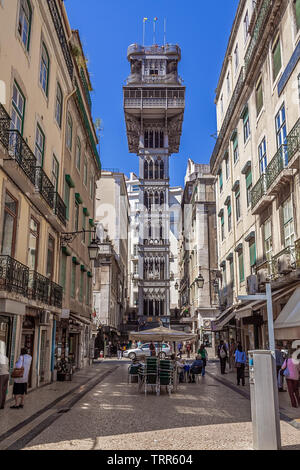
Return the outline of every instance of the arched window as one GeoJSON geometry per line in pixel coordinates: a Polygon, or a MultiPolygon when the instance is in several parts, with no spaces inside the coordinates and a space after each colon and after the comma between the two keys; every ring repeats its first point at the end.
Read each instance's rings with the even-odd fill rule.
{"type": "Polygon", "coordinates": [[[149,179],[153,179],[154,175],[154,167],[152,159],[149,164],[149,179]]]}
{"type": "Polygon", "coordinates": [[[157,160],[155,162],[155,179],[159,179],[159,164],[157,160]]]}
{"type": "Polygon", "coordinates": [[[50,64],[48,52],[44,42],[42,44],[41,58],[40,67],[40,84],[46,95],[47,96],[48,96],[48,92],[49,74],[50,64]]]}
{"type": "Polygon", "coordinates": [[[159,135],[159,131],[155,131],[155,148],[159,148],[160,142],[159,135]]]}
{"type": "Polygon", "coordinates": [[[144,134],[144,146],[145,148],[149,148],[149,135],[148,131],[145,131],[144,134]]]}
{"type": "Polygon", "coordinates": [[[149,148],[154,148],[154,144],[153,139],[154,141],[153,136],[153,132],[151,129],[149,132],[149,148]]]}
{"type": "Polygon", "coordinates": [[[148,163],[146,160],[144,163],[144,179],[148,179],[149,176],[148,171],[148,163]]]}
{"type": "Polygon", "coordinates": [[[162,131],[160,131],[160,148],[164,148],[164,132],[162,131]]]}
{"type": "Polygon", "coordinates": [[[155,195],[155,206],[157,207],[159,204],[159,194],[156,190],[155,195]]]}
{"type": "Polygon", "coordinates": [[[162,191],[160,194],[160,205],[163,206],[165,201],[164,200],[164,194],[162,191]]]}
{"type": "Polygon", "coordinates": [[[160,163],[160,179],[164,179],[164,163],[162,160],[160,163]]]}

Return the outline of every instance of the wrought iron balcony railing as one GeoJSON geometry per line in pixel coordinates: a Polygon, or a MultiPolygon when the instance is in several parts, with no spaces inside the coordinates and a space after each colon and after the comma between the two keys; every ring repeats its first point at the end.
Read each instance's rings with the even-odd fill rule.
{"type": "Polygon", "coordinates": [[[264,30],[264,25],[268,17],[269,12],[272,7],[273,2],[270,0],[264,0],[260,9],[254,28],[251,40],[245,55],[245,70],[247,75],[247,73],[250,65],[253,58],[254,52],[264,30]]]}
{"type": "Polygon", "coordinates": [[[266,193],[267,191],[267,185],[266,174],[262,174],[258,181],[253,188],[251,192],[251,198],[252,210],[254,209],[257,204],[266,193]]]}
{"type": "Polygon", "coordinates": [[[0,140],[3,144],[3,139],[5,143],[5,134],[7,133],[11,126],[11,119],[9,115],[6,111],[3,105],[0,102],[0,140]]]}
{"type": "Polygon", "coordinates": [[[64,202],[58,193],[56,192],[54,195],[54,207],[55,214],[61,222],[65,225],[66,225],[66,206],[64,202]]]}
{"type": "Polygon", "coordinates": [[[41,167],[36,167],[35,172],[35,184],[36,188],[51,209],[54,209],[54,198],[55,190],[54,186],[41,167]]]}
{"type": "Polygon", "coordinates": [[[278,150],[266,169],[266,175],[267,189],[269,189],[272,184],[276,179],[283,169],[287,167],[288,161],[287,150],[287,146],[285,145],[281,145],[281,146],[278,150]]]}
{"type": "Polygon", "coordinates": [[[300,268],[300,240],[299,238],[296,242],[295,240],[295,254],[296,268],[300,268]]]}
{"type": "Polygon", "coordinates": [[[42,275],[35,271],[30,271],[29,275],[28,292],[28,297],[35,300],[38,300],[44,303],[49,304],[50,296],[50,280],[42,275]]]}
{"type": "Polygon", "coordinates": [[[223,141],[226,131],[228,127],[233,114],[236,108],[237,103],[244,85],[244,67],[242,67],[241,71],[239,76],[231,99],[224,119],[222,125],[221,129],[219,133],[218,138],[213,151],[211,159],[211,169],[215,163],[223,141]]]}
{"type": "Polygon", "coordinates": [[[14,292],[22,295],[27,296],[28,283],[29,277],[29,268],[26,266],[7,255],[0,255],[0,290],[4,290],[10,292],[14,292]]]}
{"type": "Polygon", "coordinates": [[[50,304],[59,308],[62,308],[63,292],[63,288],[59,285],[53,282],[51,282],[50,293],[50,304]]]}
{"type": "Polygon", "coordinates": [[[48,5],[52,18],[55,29],[61,46],[63,54],[67,67],[69,74],[71,79],[73,79],[73,75],[74,67],[70,51],[66,37],[63,25],[59,11],[56,4],[56,0],[47,0],[48,5]]]}
{"type": "Polygon", "coordinates": [[[36,158],[18,130],[11,130],[13,129],[5,130],[1,132],[0,137],[2,143],[7,150],[10,157],[16,161],[20,167],[24,172],[33,185],[35,184],[35,176],[36,158]]]}

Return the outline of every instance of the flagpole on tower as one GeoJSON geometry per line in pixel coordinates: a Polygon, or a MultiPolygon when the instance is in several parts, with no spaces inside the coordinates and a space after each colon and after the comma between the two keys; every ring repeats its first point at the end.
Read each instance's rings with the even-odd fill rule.
{"type": "Polygon", "coordinates": [[[143,48],[145,45],[145,22],[149,19],[145,17],[143,19],[143,48]]]}
{"type": "Polygon", "coordinates": [[[166,44],[166,18],[164,18],[164,47],[166,44]]]}
{"type": "Polygon", "coordinates": [[[156,43],[156,21],[159,19],[156,17],[154,17],[153,24],[153,45],[157,44],[156,43]]]}

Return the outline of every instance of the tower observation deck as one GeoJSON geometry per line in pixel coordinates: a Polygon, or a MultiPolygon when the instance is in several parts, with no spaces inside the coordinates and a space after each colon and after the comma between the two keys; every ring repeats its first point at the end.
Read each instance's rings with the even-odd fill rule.
{"type": "Polygon", "coordinates": [[[138,311],[139,321],[148,322],[154,322],[160,320],[167,326],[170,321],[170,283],[169,240],[170,220],[169,189],[169,158],[171,154],[179,152],[180,141],[185,105],[185,88],[178,74],[178,64],[181,58],[181,51],[178,45],[152,46],[142,46],[134,44],[128,47],[127,56],[131,68],[131,72],[123,89],[124,97],[124,109],[129,151],[136,154],[139,158],[139,175],[140,185],[138,219],[139,232],[138,261],[138,311]]]}

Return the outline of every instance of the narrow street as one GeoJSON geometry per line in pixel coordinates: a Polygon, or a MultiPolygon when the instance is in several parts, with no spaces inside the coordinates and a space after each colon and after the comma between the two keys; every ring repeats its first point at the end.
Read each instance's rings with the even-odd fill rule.
{"type": "MultiPolygon", "coordinates": [[[[177,392],[170,397],[164,390],[159,397],[150,392],[146,395],[138,390],[137,384],[127,384],[128,361],[106,360],[74,375],[72,382],[57,382],[28,394],[24,410],[11,410],[8,403],[5,410],[1,411],[0,430],[0,449],[75,450],[139,450],[143,449],[156,450],[239,450],[252,448],[252,434],[250,408],[250,402],[247,396],[247,387],[239,389],[220,378],[216,364],[211,362],[208,367],[208,374],[196,384],[180,384],[177,392]]],[[[281,420],[282,449],[300,449],[300,430],[281,420]]]]}

